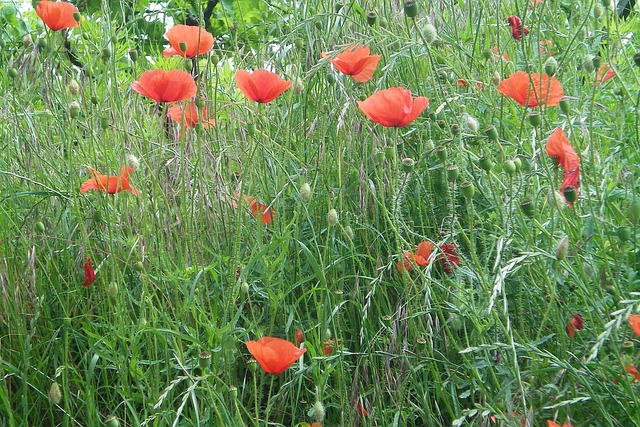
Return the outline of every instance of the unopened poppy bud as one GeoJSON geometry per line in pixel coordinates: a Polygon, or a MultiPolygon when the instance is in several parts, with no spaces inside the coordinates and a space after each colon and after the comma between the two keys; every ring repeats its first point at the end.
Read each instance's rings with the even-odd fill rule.
{"type": "Polygon", "coordinates": [[[616,233],[618,237],[622,242],[626,242],[630,239],[631,235],[631,231],[630,227],[622,226],[617,228],[616,233]]]}
{"type": "Polygon", "coordinates": [[[493,57],[493,53],[490,48],[486,48],[482,50],[482,55],[485,60],[488,60],[492,58],[493,57]]]}
{"type": "Polygon", "coordinates": [[[336,226],[338,223],[338,214],[336,210],[332,208],[328,211],[327,216],[327,221],[330,227],[331,226],[336,226]]]}
{"type": "Polygon", "coordinates": [[[41,234],[45,232],[45,226],[43,222],[39,221],[35,224],[35,229],[38,233],[42,233],[41,234]]]}
{"type": "Polygon", "coordinates": [[[405,0],[404,5],[404,12],[406,16],[410,18],[414,18],[417,16],[418,12],[418,6],[415,0],[405,0]]]}
{"type": "Polygon", "coordinates": [[[602,63],[602,58],[599,56],[594,56],[592,59],[593,65],[595,70],[599,69],[601,67],[602,63]]]}
{"type": "Polygon", "coordinates": [[[78,102],[74,101],[70,104],[69,109],[69,114],[72,119],[75,119],[79,117],[80,111],[80,106],[78,102]]]}
{"type": "Polygon", "coordinates": [[[487,172],[491,171],[493,167],[493,163],[490,158],[482,156],[478,161],[479,165],[483,170],[487,172]]]}
{"type": "Polygon", "coordinates": [[[562,210],[566,207],[566,203],[565,200],[561,194],[557,191],[552,191],[552,201],[558,210],[562,210]]]}
{"type": "Polygon", "coordinates": [[[633,57],[634,62],[637,67],[640,67],[640,52],[638,52],[634,54],[633,57]]]}
{"type": "Polygon", "coordinates": [[[454,124],[451,125],[450,129],[452,134],[455,136],[459,135],[461,132],[460,127],[459,125],[454,123],[454,124]]]}
{"type": "Polygon", "coordinates": [[[425,141],[424,145],[424,149],[429,152],[430,152],[435,149],[433,148],[435,147],[434,144],[433,140],[429,139],[430,140],[425,141]]]}
{"type": "Polygon", "coordinates": [[[577,199],[577,191],[575,187],[571,186],[568,186],[563,189],[563,193],[565,198],[567,202],[572,203],[576,201],[577,199]]]}
{"type": "Polygon", "coordinates": [[[427,23],[423,29],[424,35],[425,40],[430,44],[434,42],[437,38],[438,33],[434,25],[430,23],[427,23]]]}
{"type": "Polygon", "coordinates": [[[469,131],[473,133],[477,132],[479,128],[479,124],[477,120],[473,117],[470,115],[465,113],[462,117],[465,126],[469,131]]]}
{"type": "Polygon", "coordinates": [[[202,108],[205,106],[205,102],[206,103],[204,98],[196,98],[194,102],[197,108],[202,108]]]}
{"type": "Polygon", "coordinates": [[[550,56],[545,62],[544,67],[545,73],[550,76],[554,76],[557,70],[558,64],[556,59],[552,56],[550,56]]]}
{"type": "Polygon", "coordinates": [[[446,172],[448,181],[452,182],[456,181],[459,175],[459,167],[456,165],[448,165],[446,168],[446,172]]]}
{"type": "Polygon", "coordinates": [[[32,43],[32,39],[31,35],[27,34],[28,35],[24,36],[22,41],[23,45],[24,48],[28,48],[32,43]]]}
{"type": "Polygon", "coordinates": [[[240,287],[240,290],[243,295],[248,295],[250,290],[249,286],[246,280],[242,280],[240,287]]]}
{"type": "Polygon", "coordinates": [[[135,263],[133,267],[135,271],[139,272],[143,272],[145,268],[144,269],[144,265],[142,261],[137,261],[139,262],[135,263]]]}
{"type": "Polygon", "coordinates": [[[119,289],[118,284],[115,282],[111,282],[108,287],[107,290],[108,295],[112,298],[114,298],[117,296],[119,289]]]}
{"type": "Polygon", "coordinates": [[[593,14],[596,19],[598,19],[604,14],[605,10],[602,4],[600,3],[596,3],[594,6],[593,14]]]}
{"type": "Polygon", "coordinates": [[[303,92],[304,87],[302,79],[300,77],[296,77],[293,81],[292,86],[293,94],[298,95],[303,92]]]}
{"type": "Polygon", "coordinates": [[[47,48],[48,44],[46,39],[42,38],[39,38],[37,41],[37,45],[39,49],[43,51],[47,48]]]}
{"type": "Polygon", "coordinates": [[[447,157],[446,146],[437,146],[435,150],[436,154],[441,162],[443,163],[446,161],[447,157]]]}
{"type": "Polygon", "coordinates": [[[460,190],[464,197],[468,199],[472,198],[475,192],[474,184],[469,181],[465,181],[467,182],[463,182],[460,186],[460,190]]]}
{"type": "Polygon", "coordinates": [[[354,233],[352,227],[348,226],[347,225],[344,229],[344,232],[346,236],[347,236],[349,240],[353,240],[354,236],[354,233]]]}
{"type": "Polygon", "coordinates": [[[108,129],[110,125],[110,121],[109,117],[101,117],[100,120],[100,127],[103,131],[104,130],[108,129]]]}
{"type": "Polygon", "coordinates": [[[129,153],[126,157],[126,162],[129,167],[134,171],[135,171],[139,168],[140,164],[140,163],[139,159],[135,156],[129,153]]]}
{"type": "Polygon", "coordinates": [[[335,76],[331,73],[328,73],[325,78],[328,84],[332,85],[334,84],[336,80],[335,76]]]}
{"type": "Polygon", "coordinates": [[[532,200],[529,199],[525,199],[520,202],[520,207],[522,211],[527,217],[532,218],[534,217],[535,211],[535,207],[532,200]]]}
{"type": "Polygon", "coordinates": [[[73,15],[74,20],[78,23],[80,23],[81,19],[81,16],[79,12],[74,12],[73,15]]]}
{"type": "Polygon", "coordinates": [[[595,55],[587,54],[583,60],[582,66],[584,70],[588,73],[592,73],[595,69],[593,60],[595,55]]]}
{"type": "Polygon", "coordinates": [[[193,68],[193,64],[192,61],[185,61],[184,64],[184,69],[188,72],[190,73],[191,72],[193,68]]]}
{"type": "Polygon", "coordinates": [[[601,0],[601,3],[602,5],[605,9],[610,7],[611,3],[611,1],[609,0],[601,0]]]}
{"type": "Polygon", "coordinates": [[[8,70],[8,75],[11,79],[15,79],[18,75],[18,72],[16,68],[12,67],[11,66],[8,70]]]}
{"type": "Polygon", "coordinates": [[[494,86],[498,86],[502,80],[502,77],[500,73],[496,70],[491,77],[491,81],[494,86]]]}
{"type": "Polygon", "coordinates": [[[313,415],[315,420],[319,423],[320,423],[324,420],[325,416],[325,408],[321,401],[316,401],[313,408],[313,415]]]}
{"type": "Polygon", "coordinates": [[[382,17],[381,17],[379,21],[379,24],[381,28],[386,29],[388,26],[388,22],[386,18],[382,17]]]}
{"type": "Polygon", "coordinates": [[[561,110],[565,115],[569,113],[570,110],[569,101],[566,97],[564,97],[559,101],[559,105],[561,110]]]}
{"type": "Polygon", "coordinates": [[[511,175],[515,173],[516,172],[516,168],[515,163],[511,160],[506,160],[503,164],[503,169],[507,174],[511,175]]]}
{"type": "Polygon", "coordinates": [[[186,52],[187,50],[187,42],[185,41],[180,41],[179,43],[179,47],[182,52],[186,52]]]}
{"type": "Polygon", "coordinates": [[[208,351],[204,351],[204,350],[199,353],[198,358],[199,367],[204,371],[208,369],[211,363],[211,353],[208,351]]]}
{"type": "Polygon", "coordinates": [[[312,190],[310,186],[310,184],[305,182],[300,188],[299,193],[299,194],[301,198],[304,202],[308,202],[310,199],[312,194],[312,190]]]}
{"type": "Polygon", "coordinates": [[[377,18],[377,13],[372,11],[367,14],[367,24],[370,26],[374,26],[376,22],[377,18]]]}
{"type": "Polygon", "coordinates": [[[519,171],[522,167],[522,161],[520,157],[515,157],[513,160],[514,163],[516,167],[516,171],[519,171]]]}
{"type": "Polygon", "coordinates": [[[413,171],[415,165],[415,161],[411,158],[406,157],[402,161],[402,169],[405,173],[409,173],[413,171]]]}
{"type": "Polygon", "coordinates": [[[494,141],[496,141],[498,138],[498,134],[497,130],[494,125],[490,125],[486,128],[485,129],[485,133],[489,140],[494,141]]]}
{"type": "Polygon", "coordinates": [[[106,47],[102,49],[101,57],[104,62],[107,62],[111,57],[111,49],[108,47],[106,47]]]}
{"type": "Polygon", "coordinates": [[[73,79],[68,83],[67,88],[68,92],[75,96],[76,94],[77,96],[80,91],[80,87],[78,83],[75,79],[73,79]]]}
{"type": "Polygon", "coordinates": [[[537,112],[533,112],[529,114],[529,121],[532,126],[536,127],[540,126],[541,122],[541,117],[539,113],[537,112]]]}
{"type": "Polygon", "coordinates": [[[138,53],[136,49],[133,49],[129,50],[129,57],[131,60],[131,61],[135,63],[137,61],[138,57],[138,53]]]}
{"type": "Polygon", "coordinates": [[[569,237],[565,234],[559,241],[557,244],[555,251],[555,256],[557,261],[562,261],[566,256],[568,250],[569,244],[569,237]]]}
{"type": "Polygon", "coordinates": [[[50,387],[50,388],[48,392],[48,398],[51,403],[55,405],[61,404],[60,403],[62,399],[62,394],[60,386],[57,382],[53,382],[50,387]]]}

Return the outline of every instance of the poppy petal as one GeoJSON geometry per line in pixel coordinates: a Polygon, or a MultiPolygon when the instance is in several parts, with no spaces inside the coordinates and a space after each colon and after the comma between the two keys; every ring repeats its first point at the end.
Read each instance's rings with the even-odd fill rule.
{"type": "Polygon", "coordinates": [[[49,28],[55,31],[67,28],[73,28],[78,26],[78,23],[74,17],[74,14],[80,11],[73,4],[66,2],[57,2],[46,0],[41,0],[36,6],[36,13],[49,28]]]}
{"type": "Polygon", "coordinates": [[[192,58],[198,55],[201,55],[210,51],[215,41],[212,35],[203,28],[196,26],[192,26],[180,24],[171,28],[165,35],[172,47],[173,51],[167,49],[163,54],[164,57],[165,53],[170,56],[175,55],[185,56],[188,58],[192,58]],[[181,43],[186,43],[186,52],[183,52],[180,46],[181,43]]]}

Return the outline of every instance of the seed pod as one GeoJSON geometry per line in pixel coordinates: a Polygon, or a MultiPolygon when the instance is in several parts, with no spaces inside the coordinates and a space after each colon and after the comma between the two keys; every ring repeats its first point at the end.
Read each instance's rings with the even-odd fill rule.
{"type": "Polygon", "coordinates": [[[417,16],[418,12],[418,6],[415,0],[405,0],[404,5],[404,12],[407,18],[414,18],[417,16]]]}
{"type": "Polygon", "coordinates": [[[367,24],[370,26],[374,26],[376,22],[377,18],[377,13],[372,11],[367,14],[367,24]]]}
{"type": "Polygon", "coordinates": [[[211,363],[211,353],[208,351],[201,351],[198,356],[199,367],[204,371],[208,369],[211,363]]]}
{"type": "Polygon", "coordinates": [[[520,207],[522,211],[527,217],[532,218],[534,217],[535,213],[535,207],[532,200],[529,199],[525,199],[520,202],[520,207]]]}
{"type": "Polygon", "coordinates": [[[300,188],[299,193],[299,194],[301,198],[304,202],[308,202],[310,200],[312,192],[310,185],[310,184],[305,182],[300,188]]]}
{"type": "Polygon", "coordinates": [[[577,199],[577,191],[575,187],[571,186],[568,186],[563,189],[563,192],[565,199],[568,203],[574,203],[577,199]]]}
{"type": "Polygon", "coordinates": [[[447,157],[446,146],[440,146],[436,147],[435,151],[439,159],[442,163],[446,162],[447,157]]]}
{"type": "Polygon", "coordinates": [[[460,190],[464,197],[468,199],[470,199],[473,197],[475,190],[473,183],[469,181],[467,181],[460,184],[460,190]]]}
{"type": "Polygon", "coordinates": [[[516,172],[516,168],[515,163],[511,160],[506,160],[503,164],[503,169],[508,175],[512,175],[516,172]]]}
{"type": "Polygon", "coordinates": [[[458,165],[448,165],[446,168],[447,179],[451,182],[455,182],[457,179],[459,175],[459,169],[458,165]]]}
{"type": "Polygon", "coordinates": [[[532,112],[531,114],[530,112],[529,118],[530,124],[535,127],[536,127],[540,126],[541,122],[542,121],[539,113],[537,112],[532,112]]]}
{"type": "Polygon", "coordinates": [[[484,171],[488,172],[492,170],[493,166],[493,162],[487,157],[482,156],[478,161],[479,165],[484,171]]]}
{"type": "Polygon", "coordinates": [[[415,165],[415,161],[411,158],[406,157],[402,161],[402,169],[405,173],[409,173],[413,171],[415,165]]]}
{"type": "Polygon", "coordinates": [[[138,53],[136,49],[131,49],[129,52],[129,56],[132,62],[136,62],[138,58],[138,53]]]}
{"type": "Polygon", "coordinates": [[[498,140],[498,133],[496,128],[492,125],[491,125],[486,128],[485,129],[485,133],[489,139],[489,140],[494,141],[498,140]]]}

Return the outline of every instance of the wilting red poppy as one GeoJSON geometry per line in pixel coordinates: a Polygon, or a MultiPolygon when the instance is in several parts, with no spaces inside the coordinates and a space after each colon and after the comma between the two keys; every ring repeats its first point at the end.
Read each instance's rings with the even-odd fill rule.
{"type": "MultiPolygon", "coordinates": [[[[167,110],[167,115],[173,120],[184,125],[185,128],[193,128],[198,123],[200,123],[200,118],[198,115],[198,111],[195,102],[190,102],[183,107],[178,104],[173,106],[167,110]]],[[[207,116],[207,109],[206,106],[199,109],[201,110],[202,124],[206,130],[215,124],[215,120],[209,120],[207,116]]]]}
{"type": "MultiPolygon", "coordinates": [[[[358,82],[366,82],[371,79],[376,69],[382,55],[371,55],[369,47],[362,45],[353,45],[330,61],[340,72],[346,75],[350,75],[358,82]]],[[[328,56],[324,52],[323,57],[328,56]]]]}
{"type": "Polygon", "coordinates": [[[423,96],[412,98],[411,91],[400,87],[395,87],[378,91],[363,101],[358,102],[358,106],[363,113],[371,120],[385,127],[396,127],[401,128],[406,126],[421,114],[429,104],[428,98],[423,96]]]}
{"type": "Polygon", "coordinates": [[[237,86],[247,98],[259,103],[268,103],[272,101],[285,91],[291,87],[292,83],[281,79],[277,74],[264,69],[258,69],[250,73],[244,70],[238,70],[235,75],[236,83],[237,86]]]}
{"type": "Polygon", "coordinates": [[[640,336],[640,314],[630,314],[629,317],[629,322],[632,329],[636,335],[640,336]]]}
{"type": "Polygon", "coordinates": [[[584,318],[579,314],[572,316],[569,320],[567,326],[567,331],[570,338],[571,339],[573,339],[575,335],[575,331],[578,330],[582,330],[583,328],[584,322],[584,318]]]}
{"type": "Polygon", "coordinates": [[[460,262],[455,245],[452,242],[447,244],[442,244],[439,249],[442,251],[444,256],[440,256],[439,259],[441,265],[446,274],[451,274],[459,264],[460,262]]]}
{"type": "Polygon", "coordinates": [[[529,107],[546,106],[558,106],[561,99],[564,95],[561,83],[554,77],[549,78],[547,74],[541,74],[534,73],[530,75],[524,71],[511,74],[508,78],[501,81],[498,87],[498,92],[513,99],[521,105],[529,107]]]}
{"type": "MultiPolygon", "coordinates": [[[[547,420],[547,427],[561,427],[559,424],[551,420],[547,420]]],[[[572,427],[571,425],[567,424],[563,424],[562,427],[572,427]]]]}
{"type": "Polygon", "coordinates": [[[139,195],[141,192],[129,185],[129,174],[134,170],[128,165],[122,168],[119,176],[114,176],[100,175],[96,170],[89,168],[92,178],[91,178],[83,183],[80,188],[80,193],[84,193],[93,190],[97,190],[112,194],[118,193],[122,191],[130,191],[135,195],[139,195]]]}
{"type": "Polygon", "coordinates": [[[249,341],[245,343],[250,352],[266,373],[273,374],[279,374],[283,372],[301,357],[308,350],[305,348],[300,349],[290,342],[279,338],[271,337],[264,337],[257,341],[249,341]]]}
{"type": "Polygon", "coordinates": [[[364,407],[362,401],[362,397],[358,398],[357,405],[356,410],[357,408],[358,413],[364,417],[366,417],[368,416],[368,412],[364,407]]]}
{"type": "Polygon", "coordinates": [[[601,65],[597,71],[596,76],[596,84],[599,85],[616,76],[615,72],[614,71],[611,67],[609,63],[605,63],[601,65]]]}
{"type": "Polygon", "coordinates": [[[560,189],[571,186],[578,189],[580,181],[579,168],[580,170],[580,160],[567,138],[562,129],[558,128],[550,136],[546,145],[546,150],[548,154],[563,170],[563,181],[560,189]]]}
{"type": "MultiPolygon", "coordinates": [[[[469,84],[466,80],[462,79],[458,79],[457,82],[458,86],[463,87],[467,87],[470,85],[469,84]]],[[[481,90],[485,89],[483,87],[482,80],[478,80],[475,85],[475,90],[481,90]]]]}
{"type": "Polygon", "coordinates": [[[341,344],[341,340],[336,341],[333,337],[332,339],[324,340],[323,343],[323,353],[327,356],[331,355],[333,352],[334,347],[341,344]]]}
{"type": "Polygon", "coordinates": [[[83,285],[84,286],[86,287],[91,285],[95,280],[95,274],[94,270],[92,266],[91,258],[87,256],[87,259],[84,264],[84,269],[85,279],[83,285]]]}
{"type": "Polygon", "coordinates": [[[232,199],[232,207],[237,208],[238,206],[237,201],[242,197],[246,203],[250,206],[253,214],[257,218],[261,218],[261,224],[271,224],[273,221],[274,212],[272,208],[257,201],[253,196],[243,195],[236,193],[234,195],[234,199],[232,199]]]}
{"type": "Polygon", "coordinates": [[[174,102],[183,101],[194,97],[198,91],[193,77],[187,72],[180,70],[173,70],[167,71],[160,69],[156,69],[150,71],[144,72],[140,77],[138,81],[134,81],[131,85],[132,90],[157,102],[174,102]]]}
{"type": "Polygon", "coordinates": [[[189,26],[180,24],[171,28],[165,35],[172,47],[163,51],[163,56],[166,57],[177,55],[189,58],[206,53],[210,51],[215,41],[212,35],[203,28],[196,26],[189,26]],[[186,49],[184,52],[180,46],[181,42],[186,44],[186,49]]]}
{"type": "Polygon", "coordinates": [[[57,2],[46,0],[41,0],[36,6],[36,13],[47,26],[52,30],[56,31],[61,29],[78,27],[78,23],[74,17],[75,13],[79,12],[76,6],[67,2],[57,2]]]}
{"type": "Polygon", "coordinates": [[[430,257],[435,246],[434,244],[428,241],[422,241],[418,246],[414,256],[416,264],[422,267],[428,265],[430,257]]]}
{"type": "Polygon", "coordinates": [[[517,41],[521,40],[523,34],[526,35],[530,32],[526,27],[523,28],[521,19],[516,16],[510,16],[506,19],[508,23],[511,28],[512,36],[517,41]]]}
{"type": "Polygon", "coordinates": [[[296,340],[298,347],[300,346],[303,341],[303,332],[301,329],[297,329],[296,332],[296,340]]]}

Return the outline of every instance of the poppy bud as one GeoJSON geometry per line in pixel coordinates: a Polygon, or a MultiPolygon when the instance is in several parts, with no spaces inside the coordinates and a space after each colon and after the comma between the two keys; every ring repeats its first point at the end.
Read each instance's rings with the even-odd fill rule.
{"type": "Polygon", "coordinates": [[[557,63],[556,59],[552,56],[550,56],[546,61],[544,65],[544,69],[546,74],[550,76],[554,76],[557,70],[558,63],[557,63]]]}
{"type": "Polygon", "coordinates": [[[141,317],[139,320],[139,326],[140,328],[144,328],[146,327],[148,323],[146,317],[141,317]]]}
{"type": "Polygon", "coordinates": [[[330,340],[332,337],[332,333],[330,329],[328,327],[325,331],[325,340],[330,340]]]}
{"type": "Polygon", "coordinates": [[[193,68],[193,64],[192,61],[185,61],[184,63],[184,67],[185,71],[189,72],[189,73],[191,72],[193,68]]]}
{"type": "Polygon", "coordinates": [[[485,129],[485,133],[487,136],[489,140],[494,141],[498,140],[498,134],[497,130],[494,125],[490,125],[486,128],[485,129]]]}
{"type": "Polygon", "coordinates": [[[104,422],[105,427],[119,427],[119,422],[117,418],[113,415],[107,417],[104,422]]]}
{"type": "Polygon", "coordinates": [[[509,175],[511,175],[515,173],[516,172],[516,168],[515,163],[511,160],[506,160],[503,164],[503,170],[509,175]]]}
{"type": "Polygon", "coordinates": [[[198,356],[199,367],[204,371],[208,369],[210,365],[211,361],[211,353],[208,351],[201,351],[198,356]]]}
{"type": "Polygon", "coordinates": [[[195,123],[194,128],[197,133],[199,133],[203,132],[205,128],[203,124],[204,123],[195,123]]]}
{"type": "Polygon", "coordinates": [[[186,52],[187,50],[187,42],[185,41],[180,41],[179,43],[179,47],[182,52],[186,52]]]}
{"type": "Polygon", "coordinates": [[[485,60],[488,60],[492,58],[493,54],[493,53],[490,48],[486,48],[482,50],[482,55],[485,60]]]}
{"type": "Polygon", "coordinates": [[[520,202],[520,207],[522,211],[527,217],[532,218],[534,217],[535,211],[535,207],[532,200],[529,199],[525,199],[520,202]]]}
{"type": "Polygon", "coordinates": [[[81,16],[79,12],[74,12],[73,15],[74,20],[78,23],[80,23],[81,19],[81,16]]]}
{"type": "Polygon", "coordinates": [[[467,182],[463,182],[460,186],[460,190],[465,198],[470,199],[473,197],[475,190],[473,183],[469,181],[465,181],[467,182]]]}
{"type": "Polygon", "coordinates": [[[321,401],[316,401],[313,408],[313,415],[315,420],[320,423],[324,420],[325,416],[325,408],[321,401]]]}
{"type": "Polygon", "coordinates": [[[640,67],[640,52],[638,52],[634,54],[633,57],[634,62],[637,67],[640,67]]]}
{"type": "Polygon", "coordinates": [[[303,91],[304,87],[302,79],[300,77],[296,77],[293,81],[292,88],[293,92],[295,95],[299,95],[303,91]]]}
{"type": "Polygon", "coordinates": [[[130,154],[126,156],[126,162],[129,167],[131,167],[132,171],[136,171],[139,168],[140,164],[139,159],[135,156],[131,154],[130,154]]]}
{"type": "Polygon", "coordinates": [[[469,131],[474,133],[478,131],[479,127],[479,123],[478,122],[475,118],[470,115],[465,113],[462,117],[465,126],[469,131]]]}
{"type": "Polygon", "coordinates": [[[566,207],[566,203],[565,200],[561,194],[557,191],[552,191],[551,197],[553,198],[552,202],[553,202],[558,210],[562,210],[566,207]]]}
{"type": "Polygon", "coordinates": [[[22,41],[23,45],[24,48],[28,48],[32,43],[32,39],[31,35],[27,34],[28,35],[24,36],[22,41]]]}
{"type": "Polygon", "coordinates": [[[303,332],[301,329],[297,329],[296,332],[296,342],[299,347],[302,344],[303,340],[303,332]]]}
{"type": "Polygon", "coordinates": [[[80,87],[78,83],[75,79],[73,79],[68,83],[67,88],[68,92],[75,96],[76,94],[77,96],[80,91],[80,87]]]}
{"type": "Polygon", "coordinates": [[[131,61],[135,63],[137,61],[138,57],[138,53],[136,49],[131,49],[129,52],[129,57],[131,60],[131,61]]]}
{"type": "Polygon", "coordinates": [[[39,233],[41,234],[45,232],[45,225],[43,224],[44,223],[40,221],[35,224],[35,230],[39,233]]]}
{"type": "Polygon", "coordinates": [[[522,165],[522,161],[520,157],[515,157],[513,160],[514,163],[516,167],[516,171],[519,171],[521,169],[522,165]]]}
{"type": "Polygon", "coordinates": [[[541,118],[539,113],[537,112],[531,112],[529,116],[529,120],[532,126],[536,127],[540,126],[541,122],[541,118]]]}
{"type": "Polygon", "coordinates": [[[12,67],[11,66],[8,70],[8,75],[11,79],[15,79],[18,75],[18,72],[16,68],[12,67]]]}
{"type": "Polygon", "coordinates": [[[115,298],[117,295],[119,288],[117,283],[115,282],[111,282],[108,287],[107,290],[108,295],[113,298],[115,298]]]}
{"type": "Polygon", "coordinates": [[[391,146],[387,146],[389,147],[385,147],[384,150],[385,158],[390,161],[394,159],[395,155],[395,147],[391,146]]]}
{"type": "Polygon", "coordinates": [[[55,405],[61,404],[60,403],[62,399],[62,393],[60,387],[60,386],[57,382],[53,382],[50,387],[49,391],[48,392],[48,398],[51,403],[55,405]]]}
{"type": "Polygon", "coordinates": [[[565,234],[559,241],[557,244],[555,251],[555,256],[557,261],[562,261],[565,257],[567,253],[569,245],[569,237],[565,234]]]}
{"type": "Polygon", "coordinates": [[[47,47],[48,45],[47,40],[43,38],[39,38],[37,41],[37,45],[39,49],[40,50],[44,51],[47,47]]]}
{"type": "Polygon", "coordinates": [[[437,146],[435,150],[437,155],[441,162],[445,162],[447,158],[446,146],[437,146]]]}
{"type": "Polygon", "coordinates": [[[455,182],[457,179],[459,175],[459,169],[457,165],[448,165],[446,168],[447,179],[451,182],[455,182]]]}
{"type": "Polygon", "coordinates": [[[404,9],[405,15],[409,18],[414,18],[417,16],[418,12],[418,6],[415,0],[405,0],[404,5],[404,9]]]}
{"type": "Polygon", "coordinates": [[[589,54],[585,56],[585,57],[582,64],[583,69],[588,73],[590,73],[594,72],[595,68],[593,60],[596,56],[589,54]]]}
{"type": "Polygon", "coordinates": [[[599,69],[601,67],[602,63],[602,58],[599,56],[594,56],[592,59],[593,65],[595,70],[599,69]]]}
{"type": "Polygon", "coordinates": [[[196,98],[194,102],[197,108],[203,108],[205,105],[205,99],[203,98],[196,98]]]}
{"type": "Polygon", "coordinates": [[[434,150],[434,144],[433,140],[430,139],[426,141],[425,140],[424,147],[425,150],[430,152],[430,151],[434,150]]]}
{"type": "Polygon", "coordinates": [[[350,239],[348,240],[353,240],[354,236],[354,234],[353,230],[350,226],[346,226],[344,229],[344,230],[345,235],[350,239]]]}
{"type": "Polygon", "coordinates": [[[575,187],[571,186],[568,186],[563,189],[563,192],[565,199],[568,203],[572,203],[576,201],[577,199],[577,192],[575,187]]]}
{"type": "Polygon", "coordinates": [[[330,227],[331,226],[336,226],[338,223],[338,214],[336,210],[332,208],[328,211],[327,216],[327,221],[330,227]]]}
{"type": "Polygon", "coordinates": [[[111,57],[111,49],[108,47],[106,47],[102,49],[101,57],[103,62],[107,62],[111,57]]]}
{"type": "Polygon", "coordinates": [[[294,41],[294,45],[297,50],[302,50],[304,46],[304,44],[302,40],[301,39],[297,39],[294,41]]]}
{"type": "Polygon", "coordinates": [[[423,30],[425,40],[430,44],[434,42],[437,38],[437,31],[435,27],[431,23],[427,23],[429,24],[426,24],[423,30]]]}
{"type": "Polygon", "coordinates": [[[110,124],[110,119],[107,117],[101,117],[100,120],[100,128],[103,130],[105,130],[109,128],[110,124]]]}
{"type": "Polygon", "coordinates": [[[299,193],[299,194],[301,198],[304,202],[308,202],[310,199],[312,194],[312,190],[311,189],[310,184],[305,182],[300,188],[299,193]]]}
{"type": "Polygon", "coordinates": [[[321,30],[323,29],[323,25],[322,22],[318,21],[317,20],[314,24],[314,25],[317,30],[321,30]]]}
{"type": "Polygon", "coordinates": [[[330,73],[326,75],[326,80],[328,84],[332,85],[334,84],[336,80],[335,76],[331,73],[330,73]]]}
{"type": "Polygon", "coordinates": [[[566,115],[568,114],[570,110],[569,101],[566,97],[564,97],[559,101],[559,105],[562,112],[566,115]]]}
{"type": "Polygon", "coordinates": [[[367,14],[367,24],[370,26],[374,26],[376,22],[377,18],[377,13],[372,11],[367,14]]]}
{"type": "Polygon", "coordinates": [[[386,29],[388,26],[388,22],[383,16],[380,20],[380,24],[379,22],[381,28],[386,29]]]}
{"type": "Polygon", "coordinates": [[[498,86],[502,80],[502,77],[500,73],[496,70],[491,77],[491,81],[493,85],[498,86]]]}
{"type": "Polygon", "coordinates": [[[622,242],[626,242],[630,239],[631,235],[631,231],[630,227],[622,226],[617,228],[616,233],[618,237],[622,242]]]}
{"type": "Polygon", "coordinates": [[[135,271],[139,272],[143,272],[144,270],[144,264],[141,262],[143,261],[137,261],[139,262],[135,263],[133,267],[135,271]]]}
{"type": "Polygon", "coordinates": [[[402,161],[402,169],[405,173],[409,173],[413,171],[415,165],[415,161],[411,158],[406,157],[402,161]]]}
{"type": "Polygon", "coordinates": [[[602,6],[606,9],[610,7],[611,3],[611,1],[609,0],[601,0],[601,2],[602,6]]]}
{"type": "Polygon", "coordinates": [[[487,157],[482,156],[478,161],[481,168],[482,169],[487,172],[491,171],[493,167],[493,162],[487,157]]]}
{"type": "Polygon", "coordinates": [[[594,6],[593,15],[596,19],[598,19],[603,15],[605,11],[604,7],[600,3],[596,3],[594,6]]]}
{"type": "Polygon", "coordinates": [[[250,290],[249,286],[246,280],[242,280],[240,287],[240,290],[243,295],[248,295],[250,290]]]}
{"type": "Polygon", "coordinates": [[[74,101],[70,104],[69,109],[69,114],[72,119],[75,119],[79,117],[80,111],[80,106],[78,102],[74,101]]]}

